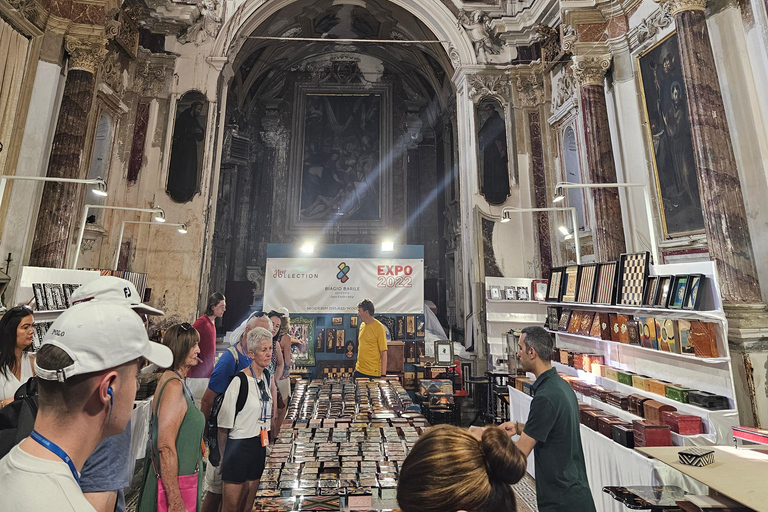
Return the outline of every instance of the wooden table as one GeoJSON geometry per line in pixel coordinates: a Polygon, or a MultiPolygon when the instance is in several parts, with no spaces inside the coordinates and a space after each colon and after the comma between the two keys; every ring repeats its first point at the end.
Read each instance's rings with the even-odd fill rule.
{"type": "Polygon", "coordinates": [[[715,463],[702,467],[696,467],[680,464],[678,458],[678,452],[685,447],[674,447],[660,447],[636,448],[636,450],[660,461],[701,482],[721,494],[743,505],[758,511],[768,512],[768,454],[762,451],[721,446],[705,447],[715,451],[715,463]]]}

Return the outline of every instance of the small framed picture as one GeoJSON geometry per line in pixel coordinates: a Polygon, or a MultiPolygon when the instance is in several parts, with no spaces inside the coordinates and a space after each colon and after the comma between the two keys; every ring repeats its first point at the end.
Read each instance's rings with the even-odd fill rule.
{"type": "Polygon", "coordinates": [[[702,290],[703,280],[706,278],[701,274],[691,274],[689,277],[688,291],[682,309],[696,310],[699,309],[702,290]]]}
{"type": "Polygon", "coordinates": [[[396,316],[396,328],[395,335],[394,339],[400,340],[405,339],[406,335],[405,322],[405,316],[396,316]]]}
{"type": "Polygon", "coordinates": [[[562,302],[576,302],[579,284],[580,270],[581,270],[579,266],[573,265],[565,268],[563,281],[564,279],[563,289],[562,302]]]}
{"type": "Polygon", "coordinates": [[[328,328],[330,329],[326,329],[326,352],[331,353],[335,352],[336,329],[328,328]]]}
{"type": "Polygon", "coordinates": [[[434,342],[435,344],[435,360],[437,364],[446,365],[453,364],[454,360],[453,353],[453,345],[452,341],[446,340],[438,340],[434,342]]]}
{"type": "Polygon", "coordinates": [[[350,319],[350,327],[353,328],[357,328],[358,326],[358,318],[356,315],[352,315],[350,319]]]}
{"type": "Polygon", "coordinates": [[[518,300],[518,296],[517,287],[513,286],[506,286],[504,290],[506,300],[518,300]]]}
{"type": "Polygon", "coordinates": [[[578,287],[578,294],[576,298],[576,302],[587,304],[591,303],[593,299],[596,281],[597,269],[597,264],[588,264],[584,265],[581,265],[578,287]]]}
{"type": "Polygon", "coordinates": [[[343,325],[343,317],[333,317],[332,320],[332,325],[337,326],[343,325]]]}
{"type": "Polygon", "coordinates": [[[342,329],[338,329],[336,332],[336,342],[335,353],[344,353],[345,347],[345,331],[342,329]]]}
{"type": "Polygon", "coordinates": [[[548,283],[546,299],[547,301],[558,302],[560,301],[562,286],[562,280],[564,269],[562,268],[555,268],[551,269],[548,283]]]}
{"type": "Polygon", "coordinates": [[[421,338],[425,337],[425,320],[424,315],[416,315],[416,332],[415,334],[417,338],[421,338]]]}
{"type": "Polygon", "coordinates": [[[672,284],[673,276],[658,276],[658,288],[657,297],[654,306],[666,308],[669,300],[671,286],[672,284]]]}
{"type": "Polygon", "coordinates": [[[490,294],[490,300],[502,300],[502,291],[500,286],[495,285],[491,285],[489,288],[490,294]]]}
{"type": "Polygon", "coordinates": [[[670,308],[677,309],[681,309],[685,302],[687,291],[688,293],[689,275],[683,275],[681,276],[675,276],[672,282],[672,286],[668,306],[670,308]]]}
{"type": "Polygon", "coordinates": [[[43,288],[43,284],[39,283],[33,283],[32,287],[36,304],[36,309],[39,311],[45,311],[49,309],[46,300],[45,294],[43,288]]]}
{"type": "Polygon", "coordinates": [[[650,306],[654,306],[658,292],[659,286],[659,276],[650,276],[647,283],[645,295],[643,299],[643,305],[650,306]]]}
{"type": "Polygon", "coordinates": [[[547,297],[547,280],[533,280],[532,283],[533,296],[534,300],[539,301],[545,301],[547,297]]]}
{"type": "Polygon", "coordinates": [[[325,352],[325,330],[321,329],[318,329],[316,334],[315,347],[315,352],[325,352]]]}
{"type": "Polygon", "coordinates": [[[527,286],[518,286],[517,289],[517,300],[524,301],[528,301],[530,300],[530,296],[529,289],[527,286]]]}
{"type": "Polygon", "coordinates": [[[406,318],[406,338],[410,339],[414,339],[416,337],[415,316],[413,315],[407,315],[406,318]]]}
{"type": "Polygon", "coordinates": [[[599,263],[597,280],[597,284],[594,295],[593,304],[613,305],[616,301],[616,293],[618,277],[618,261],[599,263]]]}

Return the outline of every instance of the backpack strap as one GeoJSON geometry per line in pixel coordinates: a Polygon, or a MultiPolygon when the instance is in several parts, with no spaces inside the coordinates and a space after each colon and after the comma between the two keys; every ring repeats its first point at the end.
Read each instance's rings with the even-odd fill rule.
{"type": "Polygon", "coordinates": [[[231,346],[227,349],[233,357],[236,364],[235,371],[236,374],[237,372],[237,366],[239,362],[239,353],[237,350],[235,346],[231,346]]]}
{"type": "Polygon", "coordinates": [[[243,409],[248,396],[248,385],[247,378],[243,372],[239,372],[236,376],[240,381],[240,387],[236,403],[235,416],[243,409]]]}

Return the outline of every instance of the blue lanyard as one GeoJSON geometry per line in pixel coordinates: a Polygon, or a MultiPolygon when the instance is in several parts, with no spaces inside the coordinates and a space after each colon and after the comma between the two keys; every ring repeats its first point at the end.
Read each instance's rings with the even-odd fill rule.
{"type": "Polygon", "coordinates": [[[40,434],[35,429],[31,433],[31,438],[37,442],[64,461],[69,467],[76,482],[80,487],[80,479],[77,471],[70,457],[57,445],[40,434]]]}

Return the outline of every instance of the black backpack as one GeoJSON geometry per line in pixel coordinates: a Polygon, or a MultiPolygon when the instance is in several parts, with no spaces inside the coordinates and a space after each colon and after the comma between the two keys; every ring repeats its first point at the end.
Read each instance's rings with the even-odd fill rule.
{"type": "MultiPolygon", "coordinates": [[[[214,398],[210,413],[207,419],[204,436],[209,448],[209,453],[208,460],[211,465],[218,467],[220,463],[222,454],[220,452],[218,445],[218,416],[225,393],[220,393],[214,398]]],[[[237,377],[240,378],[240,388],[236,404],[235,417],[243,408],[248,396],[248,390],[247,379],[243,373],[237,371],[238,355],[237,351],[234,347],[230,347],[229,350],[235,359],[236,367],[236,372],[231,378],[237,377]]],[[[269,372],[265,368],[264,373],[264,377],[268,386],[270,385],[269,372]]]]}
{"type": "Polygon", "coordinates": [[[27,382],[19,387],[14,396],[13,402],[0,409],[0,458],[4,457],[14,446],[30,435],[33,429],[38,409],[38,385],[36,377],[31,377],[27,382]]]}

